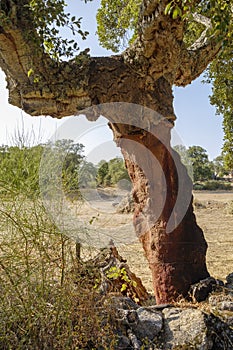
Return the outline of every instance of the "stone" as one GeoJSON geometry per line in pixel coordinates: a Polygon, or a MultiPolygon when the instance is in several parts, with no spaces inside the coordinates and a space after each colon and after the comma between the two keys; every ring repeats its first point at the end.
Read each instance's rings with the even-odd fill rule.
{"type": "Polygon", "coordinates": [[[208,302],[210,306],[215,307],[219,309],[221,304],[225,302],[229,302],[233,303],[233,299],[231,295],[221,293],[223,294],[213,294],[208,298],[208,302]]]}
{"type": "Polygon", "coordinates": [[[131,343],[128,337],[123,335],[119,336],[117,343],[117,349],[120,350],[125,350],[130,348],[131,343]]]}
{"type": "Polygon", "coordinates": [[[209,297],[208,301],[211,308],[211,310],[212,314],[217,316],[220,320],[228,325],[228,326],[233,327],[233,297],[229,294],[214,294],[209,297]]]}
{"type": "Polygon", "coordinates": [[[176,308],[163,309],[164,319],[163,348],[163,350],[168,350],[172,349],[181,350],[191,349],[206,350],[212,349],[213,344],[212,339],[208,336],[208,332],[207,327],[205,321],[205,316],[200,310],[188,308],[184,309],[176,308]]]}
{"type": "Polygon", "coordinates": [[[216,289],[219,284],[217,280],[216,281],[213,277],[209,277],[191,286],[190,291],[190,293],[194,301],[199,302],[206,300],[210,293],[211,293],[216,289]]]}
{"type": "Polygon", "coordinates": [[[230,273],[226,278],[227,283],[225,285],[226,288],[232,291],[233,291],[233,273],[230,273]]]}
{"type": "Polygon", "coordinates": [[[214,314],[208,314],[210,315],[205,315],[205,321],[207,326],[208,332],[212,339],[213,345],[212,349],[215,350],[220,350],[224,349],[229,350],[233,349],[233,330],[230,323],[226,319],[222,319],[218,316],[212,315],[214,314]]]}
{"type": "Polygon", "coordinates": [[[233,338],[232,319],[233,300],[230,295],[215,293],[209,297],[209,305],[212,306],[212,312],[205,313],[199,309],[192,306],[184,308],[175,307],[170,304],[164,305],[139,306],[133,302],[129,298],[119,297],[113,297],[114,314],[112,313],[115,330],[119,340],[117,345],[116,350],[120,349],[124,350],[133,349],[138,350],[143,348],[148,350],[213,350],[232,349],[233,338]]]}
{"type": "Polygon", "coordinates": [[[161,332],[163,325],[163,318],[162,313],[152,308],[147,308],[141,307],[137,309],[138,321],[133,327],[133,330],[139,337],[142,341],[145,338],[149,338],[147,339],[152,340],[161,332]]]}
{"type": "Polygon", "coordinates": [[[127,326],[131,328],[133,327],[133,325],[138,323],[138,316],[135,310],[129,310],[121,309],[117,309],[116,312],[116,318],[119,324],[124,325],[122,326],[127,326]]]}
{"type": "Polygon", "coordinates": [[[131,345],[133,345],[129,348],[136,350],[140,350],[141,348],[141,343],[138,339],[136,335],[133,333],[131,329],[128,329],[127,334],[130,340],[131,345]]]}
{"type": "Polygon", "coordinates": [[[233,285],[233,273],[231,273],[226,277],[227,283],[232,283],[233,285]]]}
{"type": "Polygon", "coordinates": [[[142,341],[146,338],[152,340],[161,332],[163,325],[163,318],[162,313],[152,308],[147,308],[141,307],[136,310],[131,310],[117,309],[116,314],[117,320],[120,325],[129,329],[136,335],[136,337],[142,341]]]}
{"type": "Polygon", "coordinates": [[[220,303],[219,307],[222,311],[223,310],[233,311],[233,302],[229,301],[224,301],[220,303]]]}
{"type": "Polygon", "coordinates": [[[112,307],[116,309],[130,310],[133,309],[137,310],[138,306],[137,304],[133,302],[133,300],[128,297],[118,296],[111,296],[111,295],[109,296],[111,308],[112,307]]]}

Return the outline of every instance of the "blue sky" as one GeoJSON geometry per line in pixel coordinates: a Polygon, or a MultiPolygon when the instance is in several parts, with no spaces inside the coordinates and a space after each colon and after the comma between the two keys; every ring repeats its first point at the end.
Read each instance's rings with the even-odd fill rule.
{"type": "MultiPolygon", "coordinates": [[[[216,116],[214,107],[209,104],[209,96],[211,93],[211,86],[206,84],[201,83],[202,78],[198,78],[191,84],[184,88],[174,88],[174,106],[177,117],[175,129],[186,147],[193,145],[199,145],[206,149],[211,160],[220,154],[223,141],[222,120],[221,116],[216,116]]],[[[19,109],[9,105],[7,101],[8,97],[4,75],[0,70],[0,111],[1,117],[0,144],[5,144],[10,142],[15,130],[23,128],[26,135],[28,130],[31,134],[32,127],[35,135],[34,138],[39,141],[45,141],[52,136],[67,119],[59,120],[53,119],[49,117],[31,117],[27,115],[19,109]]],[[[77,15],[77,17],[83,16],[83,27],[91,33],[88,39],[80,44],[82,49],[90,46],[92,55],[99,56],[109,54],[107,51],[99,46],[97,37],[95,34],[96,29],[95,22],[95,14],[99,1],[90,2],[86,4],[82,1],[68,0],[68,11],[77,15]]],[[[108,148],[117,154],[115,146],[110,142],[108,129],[103,127],[101,130],[101,136],[103,143],[108,142],[108,148]]],[[[90,145],[85,145],[90,148],[90,145]]]]}

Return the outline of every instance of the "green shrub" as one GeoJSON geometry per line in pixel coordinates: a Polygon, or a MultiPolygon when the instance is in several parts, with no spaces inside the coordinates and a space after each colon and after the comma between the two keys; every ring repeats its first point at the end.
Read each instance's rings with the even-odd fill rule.
{"type": "Polygon", "coordinates": [[[232,190],[232,187],[230,183],[223,182],[214,180],[210,181],[208,181],[201,183],[195,183],[193,187],[195,191],[196,190],[210,190],[208,191],[222,190],[226,191],[228,190],[232,190]]]}
{"type": "Polygon", "coordinates": [[[5,195],[0,197],[0,284],[1,291],[0,296],[0,350],[11,349],[47,350],[60,349],[111,349],[111,342],[115,342],[115,337],[108,324],[104,319],[104,311],[98,301],[99,296],[93,287],[94,283],[88,274],[79,274],[78,263],[75,256],[75,243],[62,235],[51,221],[39,199],[29,199],[27,195],[19,194],[9,189],[7,195],[5,190],[5,195]]]}
{"type": "MultiPolygon", "coordinates": [[[[100,296],[94,288],[95,278],[90,277],[89,272],[80,273],[81,262],[77,261],[76,250],[76,243],[68,238],[56,227],[47,213],[40,198],[39,175],[41,157],[44,151],[44,145],[28,147],[15,139],[15,146],[0,146],[0,284],[0,350],[7,350],[12,349],[16,350],[91,349],[113,349],[112,343],[116,344],[116,338],[107,319],[108,314],[100,302],[100,296]]],[[[75,144],[70,140],[61,140],[55,145],[61,154],[60,148],[67,152],[63,166],[62,173],[63,187],[69,195],[77,192],[77,175],[83,158],[82,153],[83,145],[75,144]]],[[[91,164],[85,163],[90,173],[91,164]]]]}
{"type": "Polygon", "coordinates": [[[203,190],[204,189],[204,185],[200,183],[194,183],[193,188],[195,190],[203,190]]]}

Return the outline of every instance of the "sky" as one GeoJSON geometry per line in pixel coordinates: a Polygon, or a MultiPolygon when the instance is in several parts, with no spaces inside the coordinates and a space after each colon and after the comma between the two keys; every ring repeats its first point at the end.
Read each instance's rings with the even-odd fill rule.
{"type": "MultiPolygon", "coordinates": [[[[175,130],[186,147],[197,145],[206,149],[210,160],[220,155],[223,143],[222,116],[215,116],[215,108],[209,104],[209,96],[211,93],[211,86],[202,82],[203,77],[200,77],[191,84],[184,88],[174,88],[174,107],[177,118],[175,130]]],[[[50,117],[31,117],[17,107],[11,106],[8,102],[8,94],[4,74],[0,69],[0,114],[1,118],[0,139],[0,144],[11,144],[16,132],[21,131],[24,135],[25,139],[31,139],[33,143],[45,142],[50,138],[59,133],[62,127],[70,118],[64,118],[61,120],[53,119],[50,117]]],[[[96,26],[95,13],[100,1],[90,2],[86,4],[82,1],[69,0],[67,10],[78,17],[83,16],[82,28],[90,32],[88,39],[83,42],[79,42],[81,49],[91,47],[91,55],[96,56],[101,56],[111,54],[108,51],[100,47],[96,34],[96,26]]],[[[91,130],[89,137],[83,135],[82,140],[90,161],[96,162],[96,154],[99,153],[98,157],[100,161],[102,158],[109,159],[116,155],[120,154],[112,139],[112,135],[106,124],[104,118],[96,127],[95,132],[91,126],[91,130]]]]}

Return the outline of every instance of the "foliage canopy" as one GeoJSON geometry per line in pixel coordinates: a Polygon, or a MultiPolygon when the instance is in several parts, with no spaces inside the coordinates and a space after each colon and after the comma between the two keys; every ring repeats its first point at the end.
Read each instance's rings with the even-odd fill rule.
{"type": "Polygon", "coordinates": [[[201,181],[211,179],[213,176],[212,170],[210,164],[206,150],[199,146],[193,146],[188,149],[187,153],[192,163],[193,169],[193,173],[194,181],[201,181]]]}
{"type": "MultiPolygon", "coordinates": [[[[167,3],[165,10],[165,14],[172,17],[175,21],[178,17],[182,17],[186,24],[186,30],[185,39],[187,46],[191,46],[197,38],[201,37],[202,33],[208,36],[215,35],[216,40],[222,41],[222,50],[218,56],[212,63],[209,68],[207,74],[207,80],[213,84],[213,93],[210,99],[211,103],[217,108],[217,114],[223,114],[224,143],[223,150],[225,163],[228,169],[233,169],[233,109],[232,105],[233,87],[232,80],[233,82],[233,55],[232,48],[233,26],[232,24],[233,10],[232,6],[228,0],[216,0],[200,1],[194,2],[190,0],[173,0],[167,3]]],[[[100,44],[104,47],[113,51],[118,52],[134,41],[138,34],[138,29],[137,25],[140,5],[142,1],[135,1],[127,0],[123,1],[113,0],[115,1],[102,0],[100,8],[97,13],[98,33],[100,44]],[[129,40],[129,33],[131,33],[131,39],[129,40]]]]}
{"type": "MultiPolygon", "coordinates": [[[[211,99],[211,103],[216,106],[218,114],[222,114],[224,118],[223,125],[225,136],[225,141],[223,150],[225,161],[229,169],[233,169],[233,128],[232,93],[232,45],[233,27],[232,20],[233,6],[229,0],[208,0],[204,1],[182,0],[173,0],[165,2],[164,15],[171,17],[175,21],[182,19],[185,24],[185,43],[190,48],[197,38],[210,38],[214,36],[215,40],[222,43],[222,50],[210,66],[207,75],[207,80],[213,84],[213,93],[211,99]]],[[[81,28],[81,17],[75,17],[66,11],[66,4],[64,0],[23,0],[20,9],[17,2],[12,2],[11,7],[6,0],[1,3],[0,14],[0,23],[5,23],[14,17],[14,11],[18,12],[17,17],[27,18],[30,23],[27,35],[30,35],[31,41],[39,39],[41,48],[46,52],[57,62],[64,58],[72,58],[79,49],[77,39],[64,39],[60,30],[64,27],[68,28],[73,35],[77,35],[84,39],[89,34],[81,28]]],[[[140,8],[145,3],[140,0],[101,0],[99,9],[97,13],[97,32],[101,45],[117,53],[135,40],[141,33],[142,18],[139,26],[140,8]]],[[[33,73],[32,69],[27,72],[29,76],[33,73]]],[[[84,0],[85,3],[93,0],[84,0]]]]}

